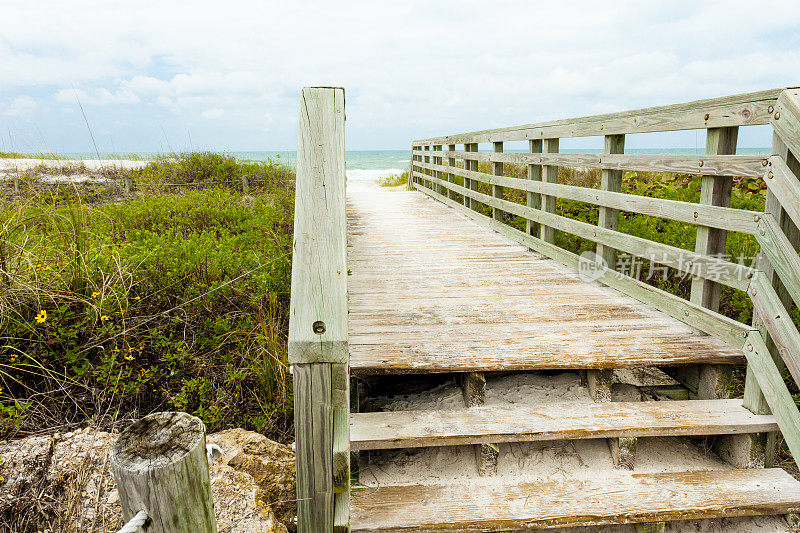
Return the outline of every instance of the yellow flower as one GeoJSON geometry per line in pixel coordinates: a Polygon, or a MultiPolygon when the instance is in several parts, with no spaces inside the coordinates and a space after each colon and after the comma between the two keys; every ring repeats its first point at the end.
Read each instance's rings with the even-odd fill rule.
{"type": "Polygon", "coordinates": [[[140,296],[136,296],[132,299],[136,300],[140,300],[140,296]]]}
{"type": "Polygon", "coordinates": [[[107,315],[103,315],[99,318],[102,319],[100,320],[104,322],[109,320],[109,317],[107,315]]]}
{"type": "Polygon", "coordinates": [[[95,291],[96,292],[92,292],[91,297],[93,298],[97,298],[100,294],[99,292],[95,291]]]}
{"type": "Polygon", "coordinates": [[[133,354],[128,354],[130,355],[125,356],[125,359],[129,361],[131,361],[136,358],[135,357],[133,354]]]}
{"type": "Polygon", "coordinates": [[[43,323],[45,322],[47,318],[47,314],[46,310],[40,310],[35,319],[38,323],[43,323]]]}

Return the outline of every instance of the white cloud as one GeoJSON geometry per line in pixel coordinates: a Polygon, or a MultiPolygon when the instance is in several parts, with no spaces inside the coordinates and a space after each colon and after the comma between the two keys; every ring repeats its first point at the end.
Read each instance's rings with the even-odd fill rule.
{"type": "MultiPolygon", "coordinates": [[[[92,0],[5,3],[0,21],[0,102],[30,95],[50,94],[58,103],[75,104],[75,88],[83,105],[99,107],[92,116],[131,130],[131,138],[160,138],[159,120],[166,130],[185,131],[215,147],[287,148],[296,142],[297,96],[302,85],[343,85],[347,90],[348,144],[359,147],[404,147],[410,138],[682,101],[798,83],[791,76],[800,70],[800,5],[795,1],[765,0],[758,4],[758,13],[777,13],[781,16],[756,16],[749,0],[651,3],[623,0],[610,7],[592,0],[550,3],[509,0],[491,6],[472,0],[431,3],[418,0],[391,6],[372,1],[325,2],[277,0],[256,4],[243,0],[230,0],[222,10],[217,1],[195,0],[96,3],[92,0]],[[251,132],[263,129],[266,114],[271,117],[269,134],[256,139],[251,132]],[[224,116],[213,124],[199,120],[224,109],[224,116]]],[[[54,117],[50,129],[63,123],[54,117]]]]}
{"type": "Polygon", "coordinates": [[[216,108],[214,109],[210,109],[202,112],[201,115],[203,118],[212,119],[221,118],[224,114],[224,110],[216,108]]]}
{"type": "Polygon", "coordinates": [[[77,103],[79,100],[82,105],[104,106],[127,104],[134,104],[140,101],[138,96],[131,91],[126,89],[110,90],[102,87],[87,90],[81,89],[62,89],[57,91],[54,96],[56,101],[64,103],[77,103]]]}
{"type": "Polygon", "coordinates": [[[23,95],[13,99],[7,107],[3,110],[3,114],[7,116],[25,116],[29,115],[39,107],[36,101],[31,96],[23,95]]]}

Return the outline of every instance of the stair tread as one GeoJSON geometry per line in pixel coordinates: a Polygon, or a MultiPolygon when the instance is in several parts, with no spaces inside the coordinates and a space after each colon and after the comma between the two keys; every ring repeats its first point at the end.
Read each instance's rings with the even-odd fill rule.
{"type": "Polygon", "coordinates": [[[800,506],[800,483],[781,468],[761,469],[705,471],[648,474],[616,473],[610,477],[529,482],[511,485],[485,481],[446,485],[411,485],[355,488],[351,497],[351,528],[352,532],[433,531],[503,531],[554,527],[583,526],[727,517],[782,514],[792,512],[800,506]]]}
{"type": "Polygon", "coordinates": [[[618,436],[641,437],[706,435],[770,432],[779,430],[773,415],[757,415],[742,406],[742,400],[707,400],[587,403],[580,402],[548,403],[536,405],[477,406],[465,409],[442,410],[393,411],[350,414],[350,436],[352,450],[381,449],[489,443],[614,437],[618,436]]]}

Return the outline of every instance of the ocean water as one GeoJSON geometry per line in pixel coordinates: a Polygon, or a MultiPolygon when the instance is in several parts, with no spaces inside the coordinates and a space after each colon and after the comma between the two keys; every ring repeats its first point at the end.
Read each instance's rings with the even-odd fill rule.
{"type": "MultiPolygon", "coordinates": [[[[373,150],[371,151],[346,151],[346,175],[349,180],[358,181],[374,181],[380,178],[404,172],[408,169],[411,154],[409,150],[373,150]]],[[[286,166],[295,167],[297,158],[296,151],[228,151],[227,153],[241,160],[248,161],[274,161],[286,166]]],[[[626,149],[627,154],[699,154],[696,148],[648,148],[646,149],[626,149]]],[[[741,155],[758,155],[771,153],[769,148],[737,148],[737,153],[741,155]]],[[[96,159],[96,153],[67,153],[59,155],[66,158],[81,159],[96,159]]],[[[562,149],[562,153],[602,153],[602,149],[562,149]]],[[[150,153],[135,154],[145,158],[157,155],[150,153]]],[[[506,152],[524,152],[525,150],[510,149],[506,152]]]]}

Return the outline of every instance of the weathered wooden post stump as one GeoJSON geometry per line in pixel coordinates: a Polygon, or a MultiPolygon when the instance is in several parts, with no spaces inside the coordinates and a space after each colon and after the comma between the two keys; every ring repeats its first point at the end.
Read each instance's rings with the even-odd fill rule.
{"type": "Polygon", "coordinates": [[[242,189],[244,194],[248,194],[249,192],[249,181],[248,176],[242,176],[242,189]]]}
{"type": "Polygon", "coordinates": [[[149,533],[216,533],[217,529],[214,513],[206,452],[205,427],[201,420],[186,413],[166,412],[151,414],[132,424],[118,438],[111,451],[111,469],[118,488],[124,521],[128,521],[141,510],[145,510],[150,520],[143,530],[149,533]]]}

